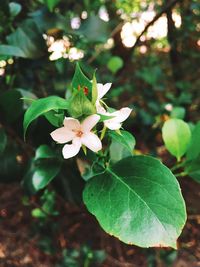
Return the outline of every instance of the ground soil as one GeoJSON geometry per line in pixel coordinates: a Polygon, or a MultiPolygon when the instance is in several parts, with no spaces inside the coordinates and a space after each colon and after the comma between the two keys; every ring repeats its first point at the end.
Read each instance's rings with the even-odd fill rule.
{"type": "Polygon", "coordinates": [[[50,235],[57,247],[57,252],[52,255],[43,251],[38,245],[41,238],[41,234],[33,231],[33,226],[38,223],[37,219],[33,219],[31,215],[32,206],[26,206],[22,204],[23,192],[19,184],[0,184],[0,267],[55,267],[61,258],[61,251],[65,248],[73,248],[78,249],[87,242],[93,249],[102,249],[106,251],[107,257],[105,261],[100,265],[103,267],[115,267],[119,266],[128,267],[163,267],[167,266],[178,267],[195,267],[200,266],[200,185],[190,180],[190,178],[183,178],[180,181],[184,197],[186,201],[188,214],[188,220],[181,236],[178,241],[178,249],[173,260],[167,265],[168,259],[166,255],[174,255],[173,250],[160,248],[154,249],[143,249],[133,246],[126,245],[114,238],[107,235],[100,227],[94,217],[90,215],[84,207],[80,207],[66,203],[59,198],[58,205],[60,208],[60,215],[53,219],[59,226],[55,233],[50,235]]]}

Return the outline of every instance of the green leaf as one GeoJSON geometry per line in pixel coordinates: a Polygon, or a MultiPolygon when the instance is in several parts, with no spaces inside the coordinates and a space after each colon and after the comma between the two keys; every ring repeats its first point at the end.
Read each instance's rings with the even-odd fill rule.
{"type": "Polygon", "coordinates": [[[37,191],[43,188],[48,185],[53,178],[59,173],[60,169],[60,165],[52,162],[50,165],[50,163],[45,161],[46,162],[41,162],[37,167],[36,165],[35,169],[34,173],[32,177],[32,184],[35,190],[37,191]]]}
{"type": "Polygon", "coordinates": [[[78,34],[84,35],[86,40],[89,42],[101,43],[105,43],[109,37],[109,24],[106,22],[100,19],[98,15],[97,17],[95,14],[93,14],[90,16],[85,20],[81,24],[80,28],[76,31],[78,34]]]}
{"type": "Polygon", "coordinates": [[[50,96],[48,97],[39,99],[33,102],[29,108],[26,112],[24,118],[23,126],[24,128],[24,136],[25,136],[27,129],[31,122],[36,119],[40,116],[51,110],[64,109],[64,110],[68,109],[68,102],[64,99],[60,97],[56,96],[50,96]]]}
{"type": "Polygon", "coordinates": [[[90,92],[92,89],[92,84],[88,78],[84,75],[78,63],[76,65],[75,73],[72,80],[72,88],[74,89],[78,89],[80,87],[87,87],[89,90],[90,92]]]}
{"type": "Polygon", "coordinates": [[[37,148],[35,156],[35,160],[42,159],[55,158],[56,156],[55,152],[47,145],[41,145],[37,148]]]}
{"type": "Polygon", "coordinates": [[[163,127],[162,130],[162,136],[166,147],[171,154],[176,157],[179,162],[180,159],[186,152],[190,143],[191,138],[191,134],[190,129],[187,123],[186,124],[183,120],[177,119],[170,119],[165,122],[163,127]]]}
{"type": "Polygon", "coordinates": [[[54,126],[57,127],[61,127],[63,123],[64,117],[64,113],[63,111],[59,112],[58,112],[54,110],[52,110],[48,111],[48,112],[44,114],[45,118],[54,126]]]}
{"type": "Polygon", "coordinates": [[[28,58],[38,58],[44,55],[46,46],[43,38],[41,33],[39,31],[37,26],[33,20],[30,19],[23,22],[22,26],[18,27],[15,31],[6,38],[8,43],[11,47],[15,47],[19,48],[14,51],[19,53],[16,56],[28,58]]]}
{"type": "Polygon", "coordinates": [[[4,152],[7,142],[7,136],[4,129],[2,128],[0,128],[0,155],[4,152]]]}
{"type": "Polygon", "coordinates": [[[186,173],[197,182],[199,182],[200,184],[200,155],[199,157],[191,161],[187,162],[186,163],[184,170],[185,174],[186,173]]]}
{"type": "Polygon", "coordinates": [[[15,90],[19,91],[22,97],[21,96],[21,100],[23,100],[23,109],[25,109],[26,110],[31,104],[34,100],[38,99],[35,94],[31,93],[33,92],[28,91],[28,89],[16,88],[15,90]]]}
{"type": "Polygon", "coordinates": [[[94,73],[93,77],[92,86],[92,104],[96,105],[95,104],[98,96],[97,83],[96,78],[94,73]]]}
{"type": "Polygon", "coordinates": [[[14,2],[10,2],[9,5],[10,13],[12,17],[13,17],[17,16],[20,12],[22,8],[22,6],[18,3],[14,2]]]}
{"type": "Polygon", "coordinates": [[[26,58],[26,55],[23,50],[22,51],[19,47],[11,45],[0,45],[0,55],[10,56],[14,56],[26,58]]]}
{"type": "Polygon", "coordinates": [[[111,131],[109,132],[109,136],[118,143],[119,143],[132,153],[133,153],[133,150],[136,143],[134,136],[130,133],[128,131],[120,130],[120,133],[119,133],[115,131],[111,131]]]}
{"type": "Polygon", "coordinates": [[[129,152],[131,151],[125,147],[125,146],[120,143],[119,143],[114,140],[113,139],[109,148],[110,161],[111,163],[112,164],[117,162],[124,158],[128,157],[133,155],[133,152],[129,152]]]}
{"type": "Polygon", "coordinates": [[[116,56],[112,57],[111,57],[107,64],[108,69],[114,74],[120,69],[122,68],[124,64],[122,59],[120,57],[116,56]]]}
{"type": "Polygon", "coordinates": [[[48,9],[52,12],[54,8],[60,1],[61,0],[43,0],[46,5],[47,5],[48,9]]]}
{"type": "Polygon", "coordinates": [[[174,107],[171,112],[170,116],[171,118],[184,119],[186,111],[185,108],[181,107],[174,107]]]}
{"type": "Polygon", "coordinates": [[[31,213],[32,216],[38,218],[46,218],[47,216],[40,208],[36,208],[32,210],[31,213]]]}
{"type": "Polygon", "coordinates": [[[90,115],[96,113],[96,109],[95,107],[84,94],[82,90],[80,90],[71,98],[69,106],[69,112],[72,117],[77,118],[78,118],[84,115],[90,115]]]}
{"type": "Polygon", "coordinates": [[[188,160],[192,160],[198,157],[199,155],[200,157],[200,123],[199,121],[192,132],[191,142],[188,149],[186,156],[188,160]]]}
{"type": "Polygon", "coordinates": [[[103,175],[96,176],[88,181],[84,190],[83,195],[84,202],[89,210],[97,219],[104,230],[127,244],[134,244],[143,247],[164,246],[176,247],[176,239],[180,234],[186,220],[186,214],[185,205],[178,182],[175,177],[167,167],[163,165],[160,161],[154,158],[146,156],[135,156],[126,158],[120,161],[105,171],[103,175]]]}

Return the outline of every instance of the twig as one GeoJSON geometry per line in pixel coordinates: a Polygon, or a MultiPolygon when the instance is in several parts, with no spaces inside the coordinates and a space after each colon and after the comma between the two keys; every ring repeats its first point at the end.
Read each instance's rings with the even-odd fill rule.
{"type": "Polygon", "coordinates": [[[167,4],[163,8],[158,14],[156,14],[154,18],[146,25],[144,29],[137,38],[135,43],[133,47],[132,48],[133,51],[136,46],[137,46],[140,41],[140,39],[149,28],[152,25],[165,13],[170,9],[177,3],[183,0],[173,0],[167,4]]]}
{"type": "MultiPolygon", "coordinates": [[[[124,22],[120,22],[112,31],[110,35],[110,38],[114,37],[121,29],[124,24],[124,22]]],[[[97,51],[94,55],[90,57],[87,61],[88,64],[91,64],[98,56],[104,49],[103,45],[102,48],[97,51]]]]}

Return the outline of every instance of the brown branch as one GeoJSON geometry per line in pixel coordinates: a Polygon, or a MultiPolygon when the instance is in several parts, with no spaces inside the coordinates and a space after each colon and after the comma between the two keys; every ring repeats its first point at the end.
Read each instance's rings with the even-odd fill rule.
{"type": "Polygon", "coordinates": [[[137,38],[135,43],[133,47],[132,48],[133,51],[136,46],[137,46],[140,41],[140,39],[149,28],[151,26],[165,13],[170,9],[171,9],[179,2],[183,0],[172,0],[172,1],[166,4],[158,14],[156,14],[154,18],[146,25],[144,29],[137,38]]]}
{"type": "MultiPolygon", "coordinates": [[[[96,53],[87,60],[87,63],[90,64],[98,57],[101,52],[105,50],[104,46],[102,44],[101,50],[100,48],[97,52],[96,50],[96,53]]],[[[112,38],[121,30],[123,25],[124,25],[124,22],[120,22],[112,31],[110,35],[110,38],[112,38]]]]}

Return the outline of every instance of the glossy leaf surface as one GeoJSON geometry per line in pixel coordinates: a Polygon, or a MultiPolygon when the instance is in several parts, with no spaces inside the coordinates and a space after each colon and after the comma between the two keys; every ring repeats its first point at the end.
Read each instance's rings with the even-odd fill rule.
{"type": "Polygon", "coordinates": [[[176,239],[180,234],[186,219],[186,213],[184,201],[182,197],[179,185],[176,179],[169,169],[158,160],[147,156],[136,156],[126,158],[120,161],[108,169],[102,174],[96,176],[88,181],[84,190],[83,197],[85,203],[89,211],[95,215],[100,224],[106,232],[118,238],[122,241],[129,244],[134,244],[143,247],[164,246],[176,247],[176,239]]]}

